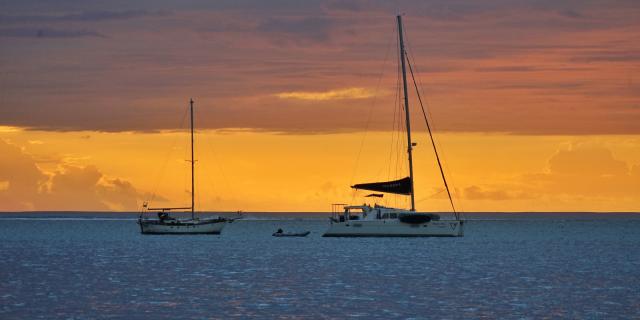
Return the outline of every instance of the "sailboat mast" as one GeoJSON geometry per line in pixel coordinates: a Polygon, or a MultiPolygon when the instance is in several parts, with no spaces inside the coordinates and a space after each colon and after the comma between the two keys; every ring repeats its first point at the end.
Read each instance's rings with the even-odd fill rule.
{"type": "Polygon", "coordinates": [[[191,215],[193,220],[195,217],[195,207],[194,203],[195,203],[194,199],[195,195],[194,185],[194,127],[193,106],[194,102],[193,99],[190,99],[190,123],[191,145],[191,215]]]}
{"type": "Polygon", "coordinates": [[[413,145],[411,137],[410,120],[409,106],[406,74],[405,57],[405,53],[403,37],[402,24],[401,16],[399,15],[397,16],[400,50],[400,54],[402,70],[403,87],[404,97],[404,106],[406,118],[406,124],[408,151],[409,172],[410,176],[411,196],[411,211],[415,211],[414,181],[413,174],[413,168],[412,149],[413,145]]]}

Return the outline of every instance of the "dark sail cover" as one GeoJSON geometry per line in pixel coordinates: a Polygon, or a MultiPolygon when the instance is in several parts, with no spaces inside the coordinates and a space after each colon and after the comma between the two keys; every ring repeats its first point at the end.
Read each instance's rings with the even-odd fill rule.
{"type": "Polygon", "coordinates": [[[412,190],[411,189],[411,181],[410,177],[406,177],[398,180],[383,182],[379,182],[358,184],[351,186],[352,188],[366,190],[405,195],[410,195],[412,190]]]}

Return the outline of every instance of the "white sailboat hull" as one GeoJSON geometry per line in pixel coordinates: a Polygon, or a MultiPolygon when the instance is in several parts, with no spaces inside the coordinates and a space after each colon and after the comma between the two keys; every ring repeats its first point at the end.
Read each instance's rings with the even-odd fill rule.
{"type": "Polygon", "coordinates": [[[344,222],[338,222],[332,221],[330,227],[323,235],[323,237],[462,237],[464,234],[464,222],[461,220],[435,220],[427,222],[414,224],[404,223],[397,219],[380,219],[378,220],[352,220],[344,222]]]}
{"type": "Polygon", "coordinates": [[[178,220],[165,222],[155,219],[140,219],[138,222],[140,226],[141,233],[146,234],[220,234],[226,223],[226,219],[195,220],[178,220]]]}

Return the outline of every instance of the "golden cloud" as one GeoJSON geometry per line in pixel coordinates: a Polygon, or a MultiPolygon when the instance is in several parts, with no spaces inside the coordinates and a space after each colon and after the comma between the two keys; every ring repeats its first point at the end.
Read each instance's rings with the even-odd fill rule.
{"type": "Polygon", "coordinates": [[[464,188],[463,200],[474,201],[477,207],[481,201],[500,201],[512,203],[503,205],[502,210],[514,210],[505,208],[517,208],[516,211],[527,210],[533,211],[542,209],[546,211],[550,210],[569,211],[637,211],[640,197],[640,164],[635,163],[634,159],[621,160],[615,157],[613,152],[604,144],[597,142],[584,142],[580,143],[572,143],[567,147],[563,147],[556,151],[547,161],[546,170],[521,174],[498,183],[494,181],[482,184],[474,184],[464,188]],[[508,207],[518,201],[530,207],[522,206],[508,207]]]}
{"type": "Polygon", "coordinates": [[[23,130],[23,129],[18,127],[12,126],[6,126],[0,125],[0,133],[10,133],[19,132],[23,130]]]}
{"type": "Polygon", "coordinates": [[[332,90],[321,92],[297,91],[299,92],[285,92],[276,94],[277,97],[283,99],[293,99],[306,100],[321,101],[332,100],[355,99],[365,99],[375,97],[375,92],[369,89],[358,87],[353,88],[349,88],[332,90]]]}
{"type": "Polygon", "coordinates": [[[38,167],[35,158],[16,145],[8,143],[0,138],[0,154],[4,154],[0,159],[0,201],[2,210],[16,211],[35,210],[132,210],[138,209],[138,202],[146,195],[142,194],[128,181],[118,178],[112,178],[105,175],[96,166],[82,166],[60,163],[60,169],[48,175],[38,167]]]}

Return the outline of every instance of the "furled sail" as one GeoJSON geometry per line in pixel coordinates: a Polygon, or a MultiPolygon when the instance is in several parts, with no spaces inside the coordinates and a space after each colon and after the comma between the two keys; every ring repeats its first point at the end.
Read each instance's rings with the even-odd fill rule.
{"type": "Polygon", "coordinates": [[[357,189],[389,193],[407,195],[411,195],[411,181],[410,177],[406,177],[398,180],[382,182],[367,183],[357,184],[350,187],[357,189]]]}

